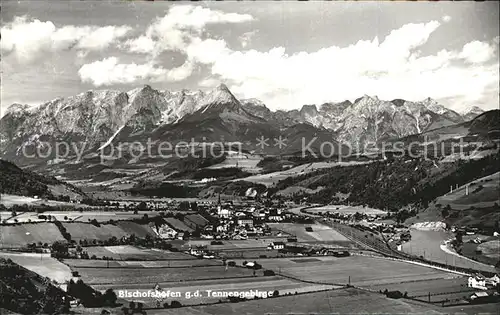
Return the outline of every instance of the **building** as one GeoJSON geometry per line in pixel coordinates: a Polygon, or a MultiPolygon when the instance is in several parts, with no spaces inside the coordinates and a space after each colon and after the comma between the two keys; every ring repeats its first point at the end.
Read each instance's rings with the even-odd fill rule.
{"type": "Polygon", "coordinates": [[[279,242],[280,241],[276,242],[271,242],[269,246],[269,248],[277,250],[276,249],[280,250],[278,249],[284,249],[285,247],[285,243],[283,242],[279,242]]]}
{"type": "Polygon", "coordinates": [[[484,290],[489,290],[487,289],[495,288],[499,283],[500,285],[500,277],[497,275],[492,276],[494,277],[487,278],[479,274],[478,274],[468,278],[468,287],[484,290]]]}
{"type": "Polygon", "coordinates": [[[232,211],[228,209],[224,209],[219,206],[217,210],[217,215],[222,218],[230,218],[232,215],[232,211]]]}
{"type": "Polygon", "coordinates": [[[158,235],[163,239],[171,239],[176,238],[177,235],[177,231],[165,224],[158,228],[158,235]]]}
{"type": "Polygon", "coordinates": [[[482,299],[489,297],[489,294],[486,292],[477,292],[475,293],[470,296],[470,300],[474,300],[484,298],[482,299]]]}
{"type": "Polygon", "coordinates": [[[237,224],[240,226],[247,226],[245,225],[253,226],[254,221],[252,220],[254,219],[248,218],[241,218],[237,220],[237,224]]]}
{"type": "Polygon", "coordinates": [[[486,278],[481,275],[475,275],[468,278],[468,287],[484,290],[487,290],[486,285],[486,278]]]}
{"type": "Polygon", "coordinates": [[[283,217],[281,215],[277,215],[278,214],[274,215],[269,215],[268,220],[271,221],[277,221],[275,222],[283,221],[283,217]]]}

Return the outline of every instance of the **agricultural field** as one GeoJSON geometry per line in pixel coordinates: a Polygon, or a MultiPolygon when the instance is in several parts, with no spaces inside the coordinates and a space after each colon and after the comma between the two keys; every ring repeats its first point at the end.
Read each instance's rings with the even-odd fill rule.
{"type": "MultiPolygon", "coordinates": [[[[269,173],[265,174],[255,175],[244,178],[244,180],[258,184],[262,184],[268,187],[275,185],[279,181],[290,177],[302,175],[322,169],[326,168],[330,168],[338,166],[347,166],[360,165],[364,164],[371,163],[370,161],[364,162],[360,162],[352,161],[350,162],[316,162],[304,164],[286,170],[269,173]]],[[[241,179],[237,179],[232,181],[242,180],[241,179]]]]}
{"type": "MultiPolygon", "coordinates": [[[[196,280],[227,278],[236,278],[253,277],[253,271],[249,269],[236,267],[230,267],[226,270],[225,266],[211,266],[207,267],[190,267],[168,268],[92,268],[72,267],[72,270],[79,272],[83,281],[88,284],[93,285],[113,285],[116,289],[122,285],[128,289],[131,285],[142,284],[148,284],[152,288],[157,283],[165,283],[196,280]]],[[[263,272],[260,269],[255,275],[262,276],[263,272]]]]}
{"type": "Polygon", "coordinates": [[[207,167],[208,169],[212,169],[227,168],[237,167],[247,172],[252,173],[258,173],[262,169],[256,165],[262,160],[262,157],[257,155],[243,153],[241,154],[235,151],[229,154],[223,162],[207,167]]]}
{"type": "Polygon", "coordinates": [[[446,264],[453,266],[465,268],[473,268],[479,270],[491,272],[495,272],[494,266],[484,264],[459,255],[447,247],[444,243],[447,240],[453,238],[452,234],[442,231],[427,231],[411,229],[410,232],[412,237],[410,241],[403,244],[401,249],[406,253],[417,256],[422,256],[428,260],[446,264]]]}
{"type": "Polygon", "coordinates": [[[345,246],[349,247],[352,243],[351,241],[335,230],[328,226],[319,224],[307,224],[285,223],[272,223],[268,225],[274,230],[282,231],[291,235],[296,236],[299,242],[322,242],[330,244],[336,244],[341,246],[345,246]],[[305,231],[307,226],[312,228],[312,232],[305,231]]]}
{"type": "Polygon", "coordinates": [[[37,199],[31,197],[14,195],[6,194],[1,194],[0,197],[0,204],[1,204],[7,207],[10,207],[14,205],[30,204],[41,201],[37,199]]]}
{"type": "Polygon", "coordinates": [[[152,228],[150,225],[142,224],[138,224],[134,222],[126,221],[120,221],[122,222],[117,222],[116,225],[130,235],[134,234],[135,236],[143,238],[144,237],[149,234],[150,236],[154,236],[157,234],[152,228]]]}
{"type": "Polygon", "coordinates": [[[194,257],[184,253],[167,251],[158,249],[146,249],[128,245],[121,245],[119,246],[98,246],[84,247],[83,250],[87,252],[90,257],[94,255],[99,258],[108,257],[117,260],[146,260],[150,261],[157,260],[177,260],[195,259],[194,257]]]}
{"type": "Polygon", "coordinates": [[[169,217],[171,218],[166,218],[165,220],[167,223],[169,225],[174,229],[177,231],[181,231],[190,232],[194,231],[194,229],[188,226],[183,222],[175,218],[169,217]]]}
{"type": "Polygon", "coordinates": [[[6,219],[6,223],[15,223],[16,221],[20,223],[31,222],[43,222],[47,220],[39,217],[41,215],[48,217],[49,215],[59,221],[76,222],[88,222],[94,219],[99,222],[106,222],[112,220],[116,221],[123,220],[128,220],[142,218],[144,214],[148,214],[149,217],[157,216],[159,213],[152,211],[141,211],[137,214],[135,214],[131,211],[118,211],[114,212],[110,211],[47,211],[42,213],[30,212],[19,213],[16,217],[12,217],[10,212],[4,213],[6,212],[1,213],[2,219],[6,219]]]}
{"type": "Polygon", "coordinates": [[[77,241],[84,240],[107,240],[113,237],[120,239],[123,237],[126,237],[130,235],[118,226],[110,224],[102,224],[98,227],[92,224],[88,223],[70,222],[72,223],[63,223],[63,225],[71,236],[73,240],[77,241]]]}
{"type": "MultiPolygon", "coordinates": [[[[161,290],[179,293],[180,297],[172,298],[166,298],[163,302],[169,302],[175,299],[184,305],[188,305],[217,302],[220,300],[227,300],[224,298],[211,296],[207,291],[210,290],[216,292],[248,292],[257,290],[268,293],[277,290],[282,294],[291,293],[291,294],[309,292],[332,289],[336,286],[307,284],[289,279],[273,276],[275,277],[264,277],[248,278],[243,281],[236,279],[226,279],[214,280],[194,281],[187,284],[183,283],[176,283],[163,286],[161,290]],[[187,298],[186,294],[193,293],[199,290],[200,296],[196,297],[187,298]]],[[[150,298],[144,299],[133,299],[138,302],[139,300],[148,306],[156,306],[156,299],[150,298]]],[[[152,289],[149,287],[145,288],[139,285],[138,288],[132,287],[140,292],[152,289]]],[[[95,288],[103,290],[108,286],[94,286],[95,288]]]]}
{"type": "Polygon", "coordinates": [[[50,254],[26,253],[19,253],[1,252],[0,250],[0,258],[10,259],[14,262],[44,277],[47,277],[60,284],[64,284],[72,278],[71,269],[66,265],[54,258],[50,257],[50,254]]]}
{"type": "Polygon", "coordinates": [[[492,237],[486,237],[487,240],[480,244],[470,243],[465,241],[461,247],[460,254],[468,258],[490,265],[495,265],[500,259],[500,239],[492,237]]]}
{"type": "Polygon", "coordinates": [[[48,200],[40,199],[24,196],[5,194],[1,194],[0,200],[0,204],[4,205],[5,207],[9,208],[15,205],[25,205],[23,204],[32,205],[47,205],[56,207],[57,206],[62,206],[74,208],[78,208],[87,205],[83,205],[76,203],[64,202],[60,201],[48,200]]]}
{"type": "Polygon", "coordinates": [[[437,302],[446,299],[459,299],[471,295],[478,290],[467,287],[467,277],[458,277],[456,278],[421,281],[417,281],[395,284],[370,286],[366,288],[377,291],[386,289],[390,291],[398,290],[403,293],[407,292],[408,296],[422,300],[429,301],[429,293],[430,295],[430,302],[437,302]]]}
{"type": "Polygon", "coordinates": [[[279,254],[278,250],[262,249],[230,249],[219,252],[219,255],[228,259],[257,259],[263,257],[267,258],[271,258],[282,257],[283,254],[279,254]]]}
{"type": "Polygon", "coordinates": [[[216,251],[219,250],[237,250],[260,249],[266,249],[269,244],[274,241],[285,241],[286,243],[286,238],[262,238],[242,240],[219,240],[224,244],[220,245],[211,245],[212,240],[191,240],[187,241],[187,245],[192,247],[201,246],[206,246],[208,249],[216,251]]]}
{"type": "Polygon", "coordinates": [[[184,223],[189,226],[193,228],[197,227],[195,226],[202,227],[203,227],[207,225],[208,224],[208,220],[207,220],[202,216],[199,214],[189,214],[191,215],[186,215],[184,218],[184,223]]]}
{"type": "MultiPolygon", "coordinates": [[[[454,274],[414,264],[381,258],[354,255],[356,256],[343,257],[339,258],[330,256],[314,257],[263,259],[258,259],[257,262],[262,265],[264,269],[271,269],[278,273],[291,276],[301,280],[312,281],[327,284],[346,284],[350,281],[352,285],[361,286],[367,286],[398,283],[408,282],[422,280],[441,279],[455,276],[454,274]]],[[[236,262],[241,264],[241,259],[236,262]]]]}
{"type": "Polygon", "coordinates": [[[31,223],[33,224],[11,225],[5,225],[0,227],[0,248],[14,248],[23,247],[29,244],[35,243],[50,244],[56,241],[65,241],[65,239],[60,232],[56,225],[52,223],[31,223]]]}
{"type": "Polygon", "coordinates": [[[387,212],[382,210],[359,206],[334,205],[326,205],[326,206],[311,208],[305,210],[305,211],[316,214],[326,213],[324,212],[336,213],[349,215],[354,214],[357,212],[368,215],[376,215],[383,216],[387,214],[387,212]]]}
{"type": "Polygon", "coordinates": [[[248,301],[243,303],[229,303],[210,305],[188,307],[176,309],[154,310],[148,310],[148,314],[155,315],[219,315],[242,314],[250,315],[273,314],[308,314],[313,313],[324,314],[425,314],[430,315],[447,313],[442,311],[438,308],[427,304],[411,301],[390,299],[380,294],[349,288],[319,292],[248,301]]]}
{"type": "Polygon", "coordinates": [[[134,269],[149,268],[167,268],[190,267],[217,266],[222,266],[222,261],[213,259],[196,259],[193,257],[183,259],[161,260],[126,261],[114,260],[106,261],[108,260],[98,260],[76,259],[65,259],[64,263],[70,267],[83,268],[85,267],[90,268],[130,268],[134,269]]]}

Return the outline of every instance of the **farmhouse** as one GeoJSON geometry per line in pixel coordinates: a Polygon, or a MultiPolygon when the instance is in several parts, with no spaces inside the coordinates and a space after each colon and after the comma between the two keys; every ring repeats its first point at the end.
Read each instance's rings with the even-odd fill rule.
{"type": "Polygon", "coordinates": [[[469,299],[474,300],[482,298],[485,298],[489,296],[490,295],[486,292],[476,292],[469,297],[471,298],[469,299]]]}
{"type": "Polygon", "coordinates": [[[279,242],[279,241],[277,242],[271,242],[269,246],[268,247],[268,248],[273,249],[284,249],[285,247],[285,243],[283,242],[279,242]]]}
{"type": "Polygon", "coordinates": [[[479,274],[474,275],[468,278],[468,285],[469,287],[483,290],[488,290],[489,288],[493,288],[500,284],[500,276],[496,275],[490,278],[487,278],[479,274]]]}
{"type": "Polygon", "coordinates": [[[161,238],[166,239],[172,239],[176,237],[177,233],[175,230],[167,225],[164,224],[158,228],[158,234],[161,238]]]}

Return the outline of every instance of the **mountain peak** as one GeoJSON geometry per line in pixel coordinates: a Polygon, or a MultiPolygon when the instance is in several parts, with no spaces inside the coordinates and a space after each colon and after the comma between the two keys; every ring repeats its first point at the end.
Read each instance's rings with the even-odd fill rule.
{"type": "Polygon", "coordinates": [[[354,103],[358,103],[362,101],[366,102],[367,101],[377,101],[379,100],[377,96],[371,96],[366,94],[365,93],[362,97],[358,98],[354,101],[354,103]]]}
{"type": "Polygon", "coordinates": [[[10,105],[6,110],[5,115],[10,114],[14,114],[27,112],[30,107],[29,105],[25,104],[13,103],[15,104],[10,105]]]}
{"type": "Polygon", "coordinates": [[[204,106],[205,105],[216,104],[238,104],[239,106],[239,102],[231,92],[225,84],[220,84],[207,95],[203,101],[204,106]]]}
{"type": "Polygon", "coordinates": [[[216,88],[216,90],[221,91],[222,91],[226,92],[231,93],[229,89],[224,83],[220,83],[216,88]]]}

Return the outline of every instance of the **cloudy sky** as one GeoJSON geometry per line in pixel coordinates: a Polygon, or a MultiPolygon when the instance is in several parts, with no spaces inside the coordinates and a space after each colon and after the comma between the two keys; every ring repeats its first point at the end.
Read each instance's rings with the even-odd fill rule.
{"type": "Polygon", "coordinates": [[[223,82],[240,98],[260,98],[272,109],[291,109],[306,104],[319,104],[329,101],[353,100],[365,94],[376,95],[382,99],[403,98],[409,100],[421,100],[429,96],[458,111],[476,105],[486,109],[499,108],[499,2],[421,2],[417,3],[391,2],[378,3],[358,2],[232,2],[196,2],[179,4],[154,2],[40,1],[3,2],[2,8],[1,48],[2,80],[1,105],[4,109],[14,102],[36,104],[62,96],[74,95],[90,89],[113,89],[125,91],[147,84],[159,89],[209,89],[223,82]]]}

